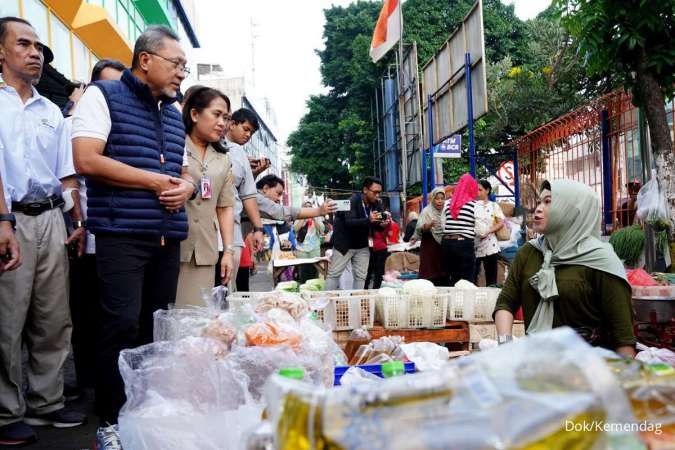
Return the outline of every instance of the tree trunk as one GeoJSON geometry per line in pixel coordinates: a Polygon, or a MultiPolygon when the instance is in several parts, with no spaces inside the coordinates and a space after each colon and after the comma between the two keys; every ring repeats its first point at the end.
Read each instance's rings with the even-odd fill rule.
{"type": "Polygon", "coordinates": [[[638,71],[635,88],[638,94],[640,104],[644,109],[649,127],[651,144],[657,170],[657,174],[661,187],[665,190],[670,206],[671,223],[675,224],[675,156],[671,136],[671,131],[667,121],[665,107],[665,97],[656,77],[648,71],[638,71]]]}

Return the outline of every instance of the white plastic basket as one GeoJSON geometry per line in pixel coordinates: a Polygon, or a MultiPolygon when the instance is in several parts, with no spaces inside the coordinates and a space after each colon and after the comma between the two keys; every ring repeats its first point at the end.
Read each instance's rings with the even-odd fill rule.
{"type": "Polygon", "coordinates": [[[378,315],[384,327],[388,329],[415,328],[439,328],[445,326],[446,322],[446,316],[448,308],[449,294],[445,293],[440,293],[429,295],[410,295],[398,293],[394,296],[386,296],[378,295],[377,299],[378,315]]]}
{"type": "Polygon", "coordinates": [[[245,306],[246,305],[250,305],[254,310],[260,300],[273,294],[270,292],[240,292],[238,291],[228,295],[227,300],[229,304],[229,308],[232,310],[236,310],[245,306]]]}
{"type": "Polygon", "coordinates": [[[446,292],[449,294],[448,311],[448,320],[469,321],[492,321],[492,315],[500,292],[500,288],[491,288],[461,289],[452,287],[450,288],[441,288],[442,292],[446,292]]]}
{"type": "Polygon", "coordinates": [[[362,327],[371,328],[374,326],[375,313],[375,296],[365,290],[344,290],[340,291],[303,292],[303,296],[309,301],[325,298],[329,301],[323,310],[316,310],[319,319],[336,331],[346,330],[350,330],[362,327]]]}

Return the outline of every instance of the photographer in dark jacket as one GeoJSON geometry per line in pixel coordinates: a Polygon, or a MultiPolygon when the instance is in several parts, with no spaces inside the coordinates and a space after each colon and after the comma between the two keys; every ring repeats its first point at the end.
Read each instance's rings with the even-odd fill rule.
{"type": "Polygon", "coordinates": [[[354,194],[350,199],[350,211],[337,213],[335,219],[334,233],[332,238],[333,252],[327,274],[326,285],[326,290],[334,290],[338,288],[339,278],[350,261],[354,278],[353,289],[363,289],[368,268],[370,255],[368,241],[374,227],[382,228],[383,219],[382,212],[382,205],[379,199],[382,189],[382,182],[374,177],[366,177],[363,183],[362,193],[354,194]]]}

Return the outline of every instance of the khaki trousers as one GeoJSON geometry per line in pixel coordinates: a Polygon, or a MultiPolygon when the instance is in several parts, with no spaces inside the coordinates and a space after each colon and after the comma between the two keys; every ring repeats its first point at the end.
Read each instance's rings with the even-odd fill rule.
{"type": "Polygon", "coordinates": [[[64,407],[63,388],[63,365],[68,354],[72,327],[68,302],[69,263],[64,243],[67,236],[61,209],[57,208],[35,216],[27,216],[21,213],[16,213],[17,227],[16,234],[22,254],[23,264],[17,270],[0,274],[0,426],[22,420],[27,408],[38,414],[48,413],[64,407]],[[22,342],[26,345],[29,356],[27,368],[28,390],[24,399],[22,388],[22,342]]]}
{"type": "Polygon", "coordinates": [[[213,265],[201,266],[196,265],[196,261],[193,253],[190,263],[181,262],[175,303],[177,307],[196,306],[205,307],[206,305],[202,297],[202,289],[206,289],[209,295],[213,286],[213,265]]]}
{"type": "MultiPolygon", "coordinates": [[[[236,246],[233,249],[233,266],[232,275],[228,284],[228,292],[232,293],[237,291],[236,284],[236,279],[238,271],[240,265],[241,255],[244,248],[236,246]]],[[[216,270],[220,270],[219,266],[216,270]]]]}

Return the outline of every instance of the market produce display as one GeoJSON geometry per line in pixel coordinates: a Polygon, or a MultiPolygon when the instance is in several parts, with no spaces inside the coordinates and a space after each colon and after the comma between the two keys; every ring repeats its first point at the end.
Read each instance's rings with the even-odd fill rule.
{"type": "Polygon", "coordinates": [[[644,250],[645,236],[644,232],[639,225],[633,225],[614,232],[611,235],[609,241],[617,255],[624,263],[627,266],[634,267],[637,265],[644,250]]]}
{"type": "MultiPolygon", "coordinates": [[[[442,370],[386,380],[376,384],[353,385],[318,392],[305,384],[274,377],[268,392],[268,403],[278,408],[271,413],[278,449],[349,449],[372,448],[405,449],[544,449],[643,448],[636,432],[599,429],[584,430],[583,424],[595,421],[622,424],[635,424],[633,411],[623,388],[601,356],[569,329],[556,329],[514,343],[448,363],[442,370]]],[[[672,391],[675,386],[671,381],[663,380],[672,391]]]]}

